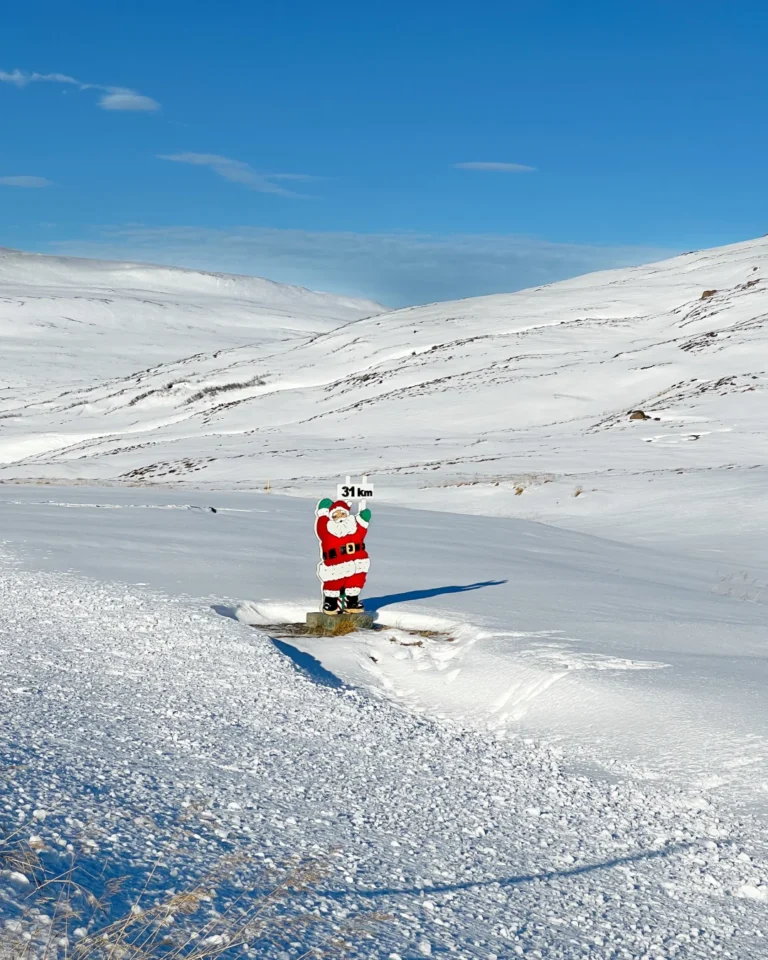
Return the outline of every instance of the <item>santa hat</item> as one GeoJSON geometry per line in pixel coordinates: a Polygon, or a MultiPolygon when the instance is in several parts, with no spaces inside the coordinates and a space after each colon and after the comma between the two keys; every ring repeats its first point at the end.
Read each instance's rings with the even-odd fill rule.
{"type": "Polygon", "coordinates": [[[350,505],[346,502],[342,500],[338,500],[333,503],[329,509],[329,514],[332,515],[335,511],[340,509],[344,511],[349,514],[351,510],[350,505]]]}

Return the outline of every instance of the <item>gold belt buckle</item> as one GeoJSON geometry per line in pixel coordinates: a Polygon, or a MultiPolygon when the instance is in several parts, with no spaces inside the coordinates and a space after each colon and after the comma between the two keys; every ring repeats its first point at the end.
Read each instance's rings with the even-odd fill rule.
{"type": "Polygon", "coordinates": [[[353,543],[348,543],[345,548],[347,554],[354,554],[356,551],[356,545],[353,543]]]}

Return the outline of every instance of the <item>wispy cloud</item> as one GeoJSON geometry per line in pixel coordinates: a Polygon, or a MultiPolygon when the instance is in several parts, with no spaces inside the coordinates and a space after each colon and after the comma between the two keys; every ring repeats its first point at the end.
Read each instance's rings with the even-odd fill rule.
{"type": "Polygon", "coordinates": [[[520,173],[534,172],[536,168],[531,166],[515,163],[492,161],[471,161],[453,164],[456,169],[491,172],[520,173]]]}
{"type": "Polygon", "coordinates": [[[103,109],[113,111],[140,112],[152,112],[160,109],[160,104],[153,99],[128,88],[88,83],[83,82],[66,74],[58,73],[28,73],[17,69],[11,72],[0,71],[0,82],[15,86],[21,90],[31,84],[40,82],[71,86],[81,91],[95,91],[100,93],[99,106],[103,109]]]}
{"type": "Polygon", "coordinates": [[[256,170],[247,163],[219,155],[195,153],[190,152],[170,155],[159,155],[159,159],[208,168],[226,180],[245,186],[249,189],[260,192],[294,198],[307,196],[286,189],[274,181],[309,181],[318,179],[309,175],[289,173],[263,173],[256,170]]]}
{"type": "Polygon", "coordinates": [[[0,71],[0,82],[11,84],[21,89],[35,82],[49,82],[73,85],[79,87],[84,87],[86,86],[68,75],[57,73],[42,74],[38,73],[26,73],[17,69],[12,72],[0,71]]]}
{"type": "Polygon", "coordinates": [[[42,188],[52,186],[52,182],[46,178],[35,176],[4,176],[0,178],[0,186],[5,186],[27,188],[42,188]]]}
{"type": "Polygon", "coordinates": [[[128,89],[118,88],[109,88],[109,92],[105,93],[100,99],[99,104],[102,109],[112,111],[141,112],[153,112],[160,109],[159,103],[151,98],[128,89]]]}
{"type": "Polygon", "coordinates": [[[446,235],[394,233],[367,234],[246,227],[227,229],[176,226],[157,228],[134,225],[103,230],[90,241],[59,242],[48,247],[46,251],[81,256],[166,264],[199,269],[253,275],[352,295],[369,297],[394,306],[512,291],[603,269],[635,265],[674,255],[677,251],[650,247],[628,246],[605,247],[555,243],[531,237],[506,235],[446,235]]]}

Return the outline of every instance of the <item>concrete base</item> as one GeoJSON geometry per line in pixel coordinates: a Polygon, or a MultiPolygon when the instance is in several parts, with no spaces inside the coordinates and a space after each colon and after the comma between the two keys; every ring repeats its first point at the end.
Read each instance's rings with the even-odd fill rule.
{"type": "Polygon", "coordinates": [[[343,632],[343,626],[348,625],[356,630],[372,629],[374,625],[373,615],[367,613],[340,614],[330,615],[321,611],[307,613],[306,624],[320,633],[332,633],[337,630],[343,632]]]}

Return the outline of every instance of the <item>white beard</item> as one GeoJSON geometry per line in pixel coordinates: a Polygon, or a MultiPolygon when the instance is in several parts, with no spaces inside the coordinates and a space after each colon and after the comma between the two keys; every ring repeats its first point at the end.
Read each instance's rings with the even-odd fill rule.
{"type": "Polygon", "coordinates": [[[340,520],[329,519],[327,528],[329,533],[333,536],[339,538],[351,536],[355,534],[357,527],[356,517],[349,515],[340,520]]]}

